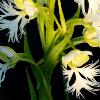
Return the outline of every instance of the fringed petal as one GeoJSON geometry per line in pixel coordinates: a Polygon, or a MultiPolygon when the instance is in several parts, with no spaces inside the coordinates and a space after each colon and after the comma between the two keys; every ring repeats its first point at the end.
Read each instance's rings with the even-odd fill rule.
{"type": "Polygon", "coordinates": [[[0,30],[8,29],[10,31],[6,34],[9,36],[8,42],[10,42],[10,41],[14,43],[15,42],[19,42],[18,35],[19,37],[18,33],[18,29],[20,32],[20,37],[21,37],[23,33],[24,35],[24,26],[31,20],[24,17],[26,16],[24,12],[24,15],[23,16],[22,11],[18,11],[14,5],[15,4],[12,4],[10,0],[6,1],[8,2],[2,0],[2,2],[0,4],[1,7],[0,11],[4,14],[0,15],[0,30]],[[14,17],[14,19],[10,20],[6,18],[9,18],[10,17],[14,17]]]}

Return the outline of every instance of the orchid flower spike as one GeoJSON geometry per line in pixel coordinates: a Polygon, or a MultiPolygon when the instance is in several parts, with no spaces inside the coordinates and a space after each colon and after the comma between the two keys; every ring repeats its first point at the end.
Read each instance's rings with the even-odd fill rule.
{"type": "Polygon", "coordinates": [[[10,48],[11,47],[4,46],[0,46],[0,59],[2,62],[0,64],[0,85],[1,87],[1,83],[4,81],[6,72],[7,70],[15,67],[15,65],[18,61],[18,57],[15,51],[10,48]],[[3,62],[5,63],[2,63],[3,62]]]}
{"type": "Polygon", "coordinates": [[[24,30],[24,26],[37,16],[38,12],[38,10],[33,1],[31,0],[6,0],[8,1],[1,0],[0,5],[1,9],[0,7],[0,11],[3,13],[0,15],[0,30],[8,29],[10,31],[6,34],[9,35],[8,43],[9,41],[10,43],[10,41],[14,43],[15,42],[19,42],[18,36],[20,36],[20,39],[22,35],[25,34],[24,30]],[[20,34],[17,33],[20,32],[20,34]],[[27,16],[29,17],[26,17],[27,16]]]}
{"type": "Polygon", "coordinates": [[[88,58],[87,60],[88,56],[88,55],[92,55],[93,54],[89,51],[81,51],[79,52],[75,51],[71,51],[71,52],[67,54],[68,55],[62,57],[62,63],[64,79],[67,80],[66,85],[65,91],[73,94],[75,93],[77,98],[81,99],[80,98],[81,96],[85,99],[81,91],[83,89],[84,89],[90,92],[95,94],[95,90],[96,91],[100,90],[100,89],[97,88],[100,88],[100,82],[97,82],[95,78],[96,76],[100,76],[100,69],[98,67],[100,66],[96,64],[100,61],[97,61],[94,63],[89,64],[83,67],[82,66],[83,64],[89,60],[88,58]],[[75,76],[75,80],[72,80],[72,77],[75,76]],[[71,69],[66,68],[69,66],[71,69]],[[77,66],[74,65],[79,65],[77,66]],[[71,81],[71,85],[70,83],[71,81]]]}

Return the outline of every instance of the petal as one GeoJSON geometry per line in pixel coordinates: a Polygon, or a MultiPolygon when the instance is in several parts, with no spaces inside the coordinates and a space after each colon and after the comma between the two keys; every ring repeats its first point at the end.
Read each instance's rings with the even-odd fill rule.
{"type": "Polygon", "coordinates": [[[4,81],[6,72],[9,68],[10,69],[9,65],[5,64],[5,65],[0,63],[0,85],[1,87],[1,83],[4,81]]]}
{"type": "Polygon", "coordinates": [[[98,60],[94,63],[92,63],[88,65],[83,67],[84,68],[78,68],[78,70],[83,76],[84,74],[84,76],[86,79],[90,79],[91,81],[95,81],[94,77],[96,76],[100,76],[100,69],[97,68],[100,66],[100,65],[96,65],[98,66],[95,65],[99,62],[98,60]]]}

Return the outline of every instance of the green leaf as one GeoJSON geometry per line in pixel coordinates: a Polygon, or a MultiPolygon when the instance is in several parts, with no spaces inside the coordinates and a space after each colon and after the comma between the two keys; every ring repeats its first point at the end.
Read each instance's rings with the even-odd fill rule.
{"type": "MultiPolygon", "coordinates": [[[[25,57],[25,54],[29,56],[26,56],[28,58],[34,61],[34,59],[30,50],[27,37],[27,34],[25,34],[24,37],[24,53],[25,51],[24,56],[25,57]]],[[[33,67],[33,65],[31,64],[29,65],[33,67]]],[[[39,85],[39,83],[37,82],[38,87],[39,85]]],[[[33,72],[33,74],[34,74],[34,73],[33,72]]]]}
{"type": "Polygon", "coordinates": [[[29,87],[31,96],[31,100],[37,100],[36,94],[34,88],[34,87],[31,80],[27,69],[26,70],[27,76],[29,87]]]}
{"type": "Polygon", "coordinates": [[[37,18],[38,25],[40,36],[41,41],[43,49],[45,50],[45,37],[44,24],[44,19],[40,13],[37,18]]]}
{"type": "Polygon", "coordinates": [[[66,24],[63,12],[61,5],[61,1],[59,0],[58,0],[58,4],[59,10],[60,20],[62,28],[62,33],[64,34],[66,31],[66,24]]]}
{"type": "Polygon", "coordinates": [[[53,100],[52,97],[49,86],[46,81],[44,76],[41,70],[38,66],[33,66],[31,65],[32,72],[34,73],[35,77],[39,83],[39,100],[53,100]]]}
{"type": "MultiPolygon", "coordinates": [[[[35,92],[34,87],[29,76],[29,74],[26,68],[27,77],[30,91],[31,100],[37,100],[37,98],[35,92]]],[[[27,34],[25,34],[24,37],[24,51],[28,56],[30,59],[33,59],[29,46],[27,36],[27,34]]]]}
{"type": "Polygon", "coordinates": [[[28,54],[29,57],[33,59],[29,46],[27,36],[27,32],[24,36],[24,51],[27,55],[28,54]]]}
{"type": "Polygon", "coordinates": [[[84,37],[82,36],[74,38],[70,41],[72,44],[72,46],[71,45],[66,46],[66,50],[69,48],[71,48],[73,46],[80,45],[78,44],[84,43],[84,37]]]}
{"type": "Polygon", "coordinates": [[[54,26],[53,25],[54,21],[52,21],[54,20],[54,16],[49,12],[42,10],[41,11],[42,16],[40,17],[44,18],[44,22],[45,26],[46,30],[45,28],[46,32],[45,36],[46,40],[45,38],[46,42],[45,40],[46,44],[45,50],[49,50],[48,49],[50,46],[53,40],[55,34],[54,33],[54,26]],[[51,19],[52,19],[52,20],[51,20],[51,19]]]}

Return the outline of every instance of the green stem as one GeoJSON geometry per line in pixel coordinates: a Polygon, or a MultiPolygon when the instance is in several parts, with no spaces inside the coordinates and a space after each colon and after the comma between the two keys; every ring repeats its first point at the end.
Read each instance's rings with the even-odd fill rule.
{"type": "MultiPolygon", "coordinates": [[[[41,70],[37,64],[32,60],[25,58],[19,58],[19,61],[24,61],[30,63],[35,66],[37,71],[38,71],[38,75],[39,73],[41,77],[38,79],[41,83],[43,80],[43,83],[45,87],[46,91],[48,95],[48,97],[49,99],[47,100],[53,100],[49,87],[47,84],[47,83],[42,72],[41,71],[41,70]]],[[[41,98],[39,99],[41,100],[41,98]]]]}
{"type": "MultiPolygon", "coordinates": [[[[74,46],[78,45],[82,43],[84,43],[84,39],[83,36],[78,37],[74,38],[71,40],[72,45],[74,46]]],[[[66,50],[69,48],[73,47],[69,44],[66,48],[66,50]]]]}
{"type": "Polygon", "coordinates": [[[74,46],[79,44],[84,43],[84,37],[82,36],[78,37],[74,38],[73,37],[72,42],[74,46]]]}
{"type": "Polygon", "coordinates": [[[75,46],[74,46],[72,41],[70,41],[69,44],[69,46],[73,48],[74,51],[76,49],[75,46]]]}
{"type": "Polygon", "coordinates": [[[53,14],[54,12],[55,4],[56,0],[50,0],[49,4],[49,8],[52,12],[53,14]]]}
{"type": "Polygon", "coordinates": [[[19,61],[23,61],[28,62],[34,65],[35,66],[39,66],[34,62],[35,61],[30,59],[24,58],[19,58],[19,61]]]}
{"type": "MultiPolygon", "coordinates": [[[[73,27],[78,25],[82,25],[86,27],[87,28],[92,28],[94,27],[90,26],[90,24],[85,22],[82,18],[73,18],[75,19],[71,19],[66,21],[66,25],[68,29],[73,26],[73,27]]],[[[59,27],[55,32],[55,38],[53,42],[53,45],[55,43],[61,34],[61,30],[60,32],[59,27]],[[57,34],[57,35],[56,36],[56,34],[57,34]]],[[[78,41],[73,41],[72,39],[73,45],[77,45],[78,44],[83,43],[83,38],[80,42],[78,41]]],[[[67,32],[66,31],[66,33],[67,33],[67,32]]],[[[68,47],[69,49],[69,46],[68,47]]]]}
{"type": "Polygon", "coordinates": [[[44,61],[44,58],[40,59],[37,63],[37,65],[41,65],[44,61]]]}
{"type": "Polygon", "coordinates": [[[64,34],[66,31],[66,24],[63,12],[61,5],[61,1],[59,0],[58,0],[58,4],[59,12],[60,20],[62,28],[62,33],[64,34]]]}
{"type": "Polygon", "coordinates": [[[91,24],[87,22],[82,18],[72,18],[74,19],[70,19],[66,21],[66,25],[70,27],[72,24],[72,26],[83,25],[85,27],[89,29],[89,28],[92,29],[90,28],[94,29],[92,25],[91,27],[91,24]]]}
{"type": "Polygon", "coordinates": [[[55,37],[52,42],[52,48],[58,41],[59,43],[58,39],[62,34],[60,31],[55,35],[55,37]]]}
{"type": "Polygon", "coordinates": [[[20,56],[22,58],[27,58],[32,59],[34,58],[30,57],[30,55],[26,53],[17,53],[19,57],[20,56]]]}

